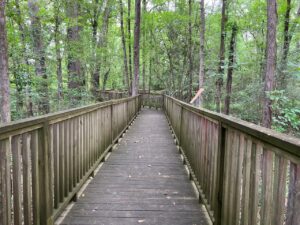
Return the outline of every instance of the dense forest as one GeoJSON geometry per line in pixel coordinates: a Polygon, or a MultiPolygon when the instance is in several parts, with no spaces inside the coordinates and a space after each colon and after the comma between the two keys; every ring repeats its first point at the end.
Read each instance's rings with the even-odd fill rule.
{"type": "Polygon", "coordinates": [[[296,0],[151,0],[91,0],[87,1],[75,0],[26,0],[0,0],[0,64],[1,118],[2,122],[24,118],[84,105],[99,101],[99,90],[115,90],[127,92],[131,95],[136,95],[138,90],[149,91],[161,91],[189,103],[198,91],[202,93],[197,101],[197,105],[212,110],[235,116],[283,132],[300,136],[300,3],[296,0]]]}

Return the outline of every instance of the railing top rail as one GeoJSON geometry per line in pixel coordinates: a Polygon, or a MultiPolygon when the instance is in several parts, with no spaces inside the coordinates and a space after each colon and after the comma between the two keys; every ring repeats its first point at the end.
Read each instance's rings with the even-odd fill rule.
{"type": "Polygon", "coordinates": [[[47,122],[50,123],[57,120],[62,121],[60,120],[65,120],[93,111],[100,108],[108,106],[126,102],[131,100],[134,99],[140,95],[137,95],[137,96],[108,101],[89,105],[57,112],[44,115],[20,120],[0,125],[0,139],[2,139],[4,135],[5,134],[13,132],[17,130],[29,128],[27,127],[37,127],[42,124],[47,122]]]}
{"type": "Polygon", "coordinates": [[[267,143],[273,146],[286,151],[300,158],[300,139],[295,137],[280,133],[270,129],[248,122],[242,120],[234,117],[210,111],[211,110],[197,108],[173,97],[165,95],[167,97],[173,100],[177,104],[192,112],[203,115],[218,121],[223,125],[231,127],[239,130],[249,135],[254,137],[259,140],[267,143]]]}

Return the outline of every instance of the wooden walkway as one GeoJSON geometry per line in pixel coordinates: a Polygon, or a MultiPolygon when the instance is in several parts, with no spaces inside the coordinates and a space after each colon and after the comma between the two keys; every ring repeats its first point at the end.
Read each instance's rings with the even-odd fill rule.
{"type": "Polygon", "coordinates": [[[143,109],[132,126],[125,135],[117,148],[113,152],[76,202],[61,224],[66,225],[102,224],[105,225],[150,224],[175,225],[206,225],[208,224],[203,207],[198,204],[198,200],[192,186],[182,162],[181,158],[173,139],[165,116],[162,111],[143,109]]]}

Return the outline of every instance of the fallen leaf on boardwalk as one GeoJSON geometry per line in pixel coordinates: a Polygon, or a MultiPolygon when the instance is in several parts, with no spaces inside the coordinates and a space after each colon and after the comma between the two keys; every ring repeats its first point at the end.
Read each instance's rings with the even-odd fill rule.
{"type": "Polygon", "coordinates": [[[146,220],[138,220],[139,223],[142,223],[146,220]]]}

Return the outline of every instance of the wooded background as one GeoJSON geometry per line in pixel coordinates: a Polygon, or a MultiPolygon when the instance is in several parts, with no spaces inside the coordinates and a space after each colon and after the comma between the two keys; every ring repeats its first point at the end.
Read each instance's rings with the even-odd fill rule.
{"type": "Polygon", "coordinates": [[[12,0],[8,1],[0,0],[0,20],[1,74],[0,78],[2,122],[11,111],[11,119],[15,120],[88,104],[99,101],[99,90],[129,90],[129,95],[136,94],[138,89],[145,91],[161,91],[185,101],[190,101],[199,88],[205,88],[200,102],[203,107],[228,114],[287,133],[300,136],[300,6],[298,0],[141,0],[91,0],[87,1],[79,0],[12,0]]]}

